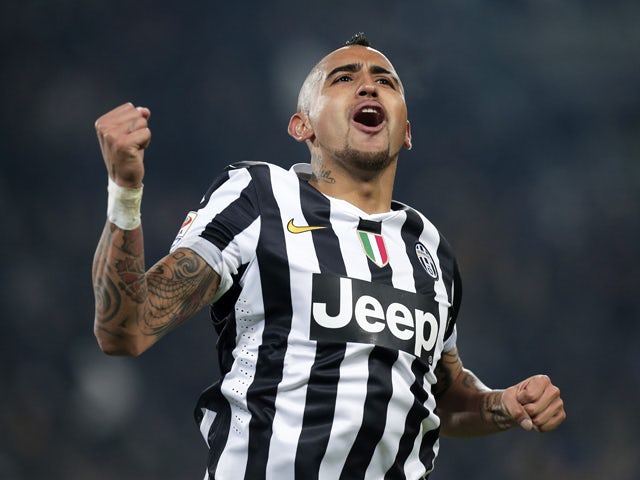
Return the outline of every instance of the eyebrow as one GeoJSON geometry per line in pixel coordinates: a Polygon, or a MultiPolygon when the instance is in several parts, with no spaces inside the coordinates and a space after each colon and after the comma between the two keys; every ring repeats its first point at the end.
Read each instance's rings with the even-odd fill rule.
{"type": "MultiPolygon", "coordinates": [[[[345,72],[349,73],[353,73],[357,72],[361,70],[363,66],[361,63],[352,63],[339,66],[333,69],[327,76],[328,79],[339,73],[345,72]]],[[[372,65],[369,69],[370,73],[375,74],[382,74],[389,75],[393,81],[398,88],[400,85],[399,79],[389,70],[381,66],[377,65],[372,65]]]]}

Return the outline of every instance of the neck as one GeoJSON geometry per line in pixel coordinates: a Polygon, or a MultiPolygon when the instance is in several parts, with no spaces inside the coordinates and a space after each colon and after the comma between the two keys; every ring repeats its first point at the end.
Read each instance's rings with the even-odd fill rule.
{"type": "Polygon", "coordinates": [[[347,201],[368,214],[387,212],[391,207],[392,192],[397,162],[397,158],[393,160],[384,169],[377,171],[366,171],[347,168],[337,162],[330,162],[312,158],[313,177],[308,182],[321,192],[329,196],[347,201]]]}

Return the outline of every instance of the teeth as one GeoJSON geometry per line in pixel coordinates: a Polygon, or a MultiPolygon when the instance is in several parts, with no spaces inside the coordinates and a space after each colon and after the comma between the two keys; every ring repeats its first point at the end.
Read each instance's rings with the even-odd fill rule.
{"type": "Polygon", "coordinates": [[[367,107],[365,108],[363,108],[361,112],[364,113],[371,113],[376,114],[378,113],[376,109],[375,108],[367,107]]]}

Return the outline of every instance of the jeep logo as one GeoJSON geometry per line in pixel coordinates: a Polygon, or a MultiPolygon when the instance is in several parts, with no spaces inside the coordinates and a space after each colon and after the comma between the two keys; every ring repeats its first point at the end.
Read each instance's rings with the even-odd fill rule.
{"type": "Polygon", "coordinates": [[[404,351],[421,358],[430,364],[433,360],[433,352],[438,336],[439,324],[432,311],[437,311],[435,300],[426,296],[394,288],[390,286],[372,283],[351,278],[314,274],[312,290],[311,339],[324,341],[368,343],[404,351]]]}

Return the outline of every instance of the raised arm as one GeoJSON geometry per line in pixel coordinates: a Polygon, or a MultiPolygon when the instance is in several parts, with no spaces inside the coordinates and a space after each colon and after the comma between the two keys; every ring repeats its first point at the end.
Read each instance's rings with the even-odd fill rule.
{"type": "Polygon", "coordinates": [[[110,180],[108,219],[97,247],[93,264],[92,274],[95,303],[94,333],[102,350],[109,354],[136,356],[145,351],[165,334],[182,323],[211,301],[219,284],[219,277],[205,261],[190,249],[179,249],[162,259],[146,272],[144,254],[142,227],[139,220],[139,205],[144,172],[143,157],[151,137],[147,122],[150,112],[145,108],[137,108],[128,103],[117,108],[99,118],[95,126],[110,180]]]}
{"type": "Polygon", "coordinates": [[[438,413],[441,419],[441,434],[447,437],[469,437],[499,432],[520,425],[523,429],[544,432],[555,429],[566,417],[559,389],[544,375],[532,376],[515,385],[503,390],[493,390],[484,385],[473,373],[463,367],[456,348],[444,353],[436,368],[438,380],[434,390],[437,401],[438,413]]]}

